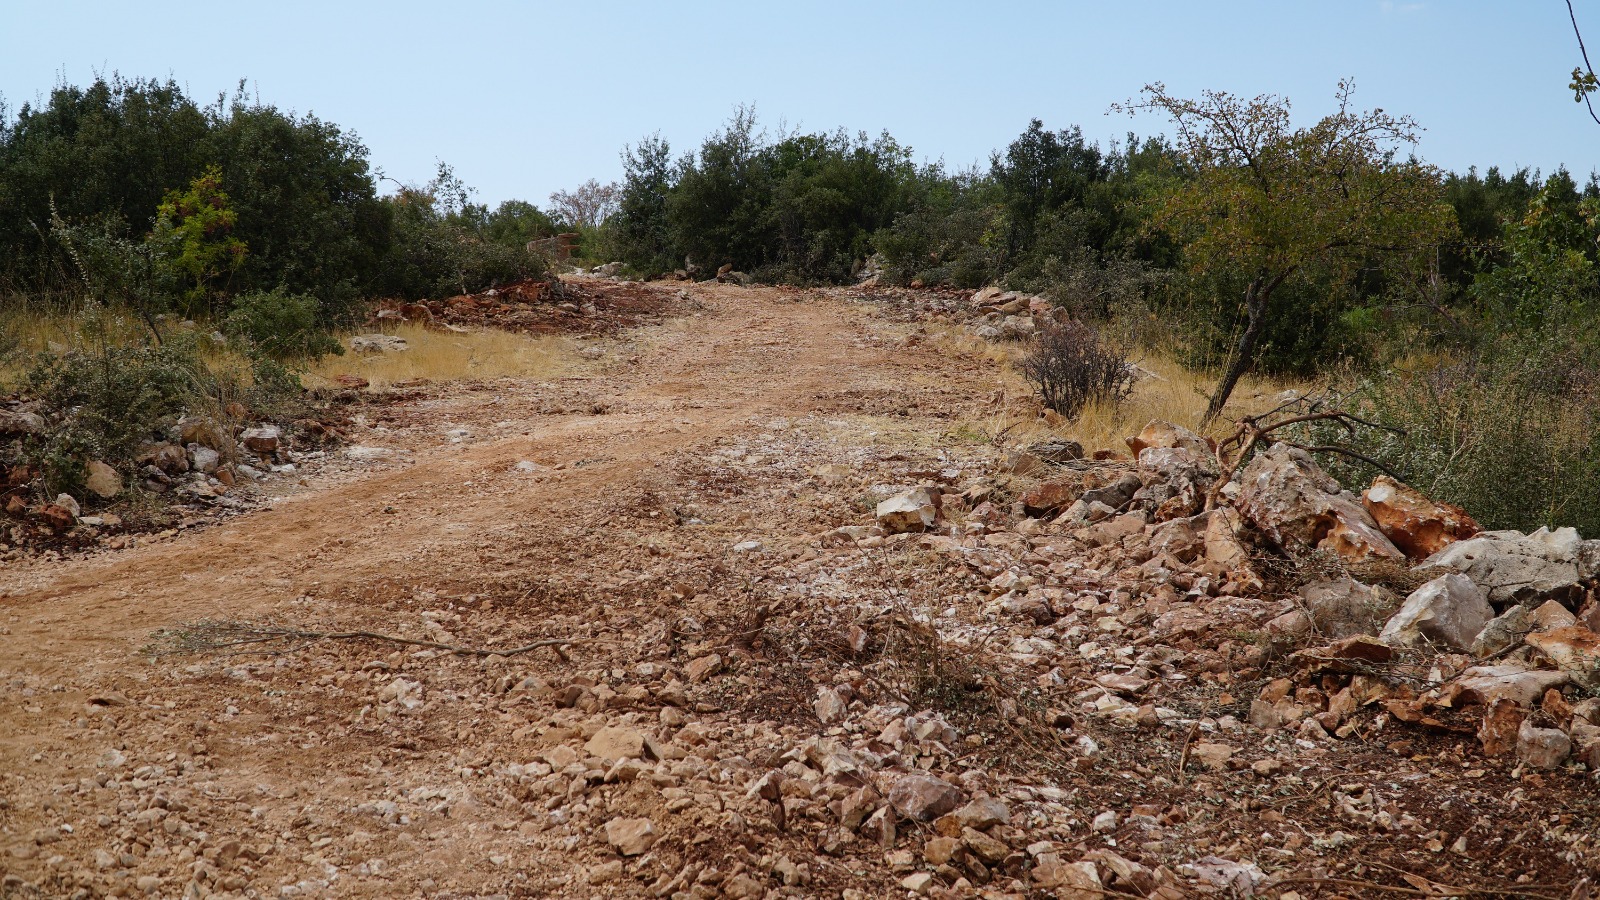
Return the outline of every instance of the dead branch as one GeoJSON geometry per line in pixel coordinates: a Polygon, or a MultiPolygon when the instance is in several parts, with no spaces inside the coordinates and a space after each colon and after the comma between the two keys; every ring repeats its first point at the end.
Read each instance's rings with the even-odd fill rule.
{"type": "Polygon", "coordinates": [[[456,655],[486,657],[495,655],[509,657],[523,654],[542,648],[554,648],[562,657],[560,647],[586,642],[579,638],[546,639],[511,648],[481,648],[460,646],[434,641],[401,637],[363,630],[339,631],[317,631],[267,623],[200,621],[174,629],[158,631],[147,651],[156,656],[208,652],[271,642],[293,642],[307,644],[323,640],[371,640],[443,651],[456,655]]]}
{"type": "MultiPolygon", "coordinates": [[[[1341,409],[1320,410],[1323,401],[1314,399],[1298,399],[1284,403],[1264,414],[1243,417],[1236,422],[1234,434],[1217,445],[1215,452],[1221,471],[1220,476],[1208,493],[1205,506],[1208,511],[1216,508],[1222,488],[1230,482],[1258,444],[1280,430],[1291,426],[1321,421],[1332,422],[1341,426],[1353,436],[1357,425],[1403,435],[1403,430],[1371,421],[1341,409]],[[1303,403],[1312,411],[1273,421],[1269,420],[1292,406],[1303,403]]],[[[1289,441],[1290,445],[1310,452],[1337,453],[1370,464],[1402,482],[1402,477],[1384,464],[1354,450],[1334,445],[1311,446],[1289,441]]]]}

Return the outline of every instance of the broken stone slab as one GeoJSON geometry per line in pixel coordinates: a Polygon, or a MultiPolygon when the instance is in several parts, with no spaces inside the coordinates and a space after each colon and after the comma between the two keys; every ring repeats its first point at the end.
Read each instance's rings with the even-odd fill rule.
{"type": "Polygon", "coordinates": [[[1238,480],[1240,487],[1236,504],[1242,513],[1278,546],[1290,552],[1309,547],[1332,552],[1349,561],[1381,559],[1400,561],[1406,556],[1385,536],[1366,509],[1318,466],[1305,450],[1279,443],[1253,458],[1238,480]]]}
{"type": "Polygon", "coordinates": [[[0,410],[0,434],[39,434],[45,432],[47,424],[44,418],[36,413],[10,410],[0,410]]]}
{"type": "Polygon", "coordinates": [[[1560,687],[1570,682],[1571,678],[1566,672],[1543,669],[1531,669],[1518,662],[1507,662],[1502,664],[1467,668],[1456,680],[1446,686],[1441,696],[1441,705],[1454,706],[1458,700],[1488,706],[1500,700],[1507,700],[1523,708],[1529,708],[1541,699],[1547,690],[1560,687]]]}
{"type": "Polygon", "coordinates": [[[405,339],[398,336],[374,333],[353,336],[350,340],[350,349],[357,354],[396,352],[408,350],[408,343],[405,339]]]}
{"type": "Polygon", "coordinates": [[[652,821],[646,818],[619,818],[608,820],[604,826],[608,843],[616,849],[618,853],[625,857],[638,856],[648,851],[654,844],[658,833],[652,821]]]}
{"type": "Polygon", "coordinates": [[[1034,443],[1027,448],[1028,453],[1043,461],[1060,464],[1083,459],[1084,453],[1082,445],[1076,441],[1061,439],[1053,439],[1046,441],[1034,443]]]}
{"type": "Polygon", "coordinates": [[[938,507],[931,493],[924,487],[896,495],[879,503],[876,508],[876,518],[880,525],[890,533],[920,532],[932,528],[937,521],[938,507]]]}
{"type": "Polygon", "coordinates": [[[1386,537],[1412,560],[1420,560],[1438,552],[1450,544],[1477,535],[1482,529],[1464,510],[1453,505],[1432,500],[1420,492],[1386,475],[1379,476],[1362,496],[1362,504],[1386,537]]]}
{"type": "Polygon", "coordinates": [[[1530,605],[1543,599],[1556,599],[1571,603],[1582,593],[1578,565],[1583,543],[1574,528],[1552,530],[1541,528],[1529,534],[1513,531],[1485,532],[1474,537],[1452,543],[1423,561],[1422,566],[1439,566],[1462,573],[1485,589],[1490,602],[1498,607],[1511,603],[1530,605]]]}
{"type": "MultiPolygon", "coordinates": [[[[240,434],[240,441],[247,449],[256,454],[264,456],[272,454],[278,449],[281,439],[281,431],[276,425],[262,425],[243,430],[240,434]]],[[[184,455],[185,465],[187,465],[187,456],[180,447],[177,452],[184,455]]]]}
{"type": "Polygon", "coordinates": [[[1600,635],[1583,626],[1573,625],[1565,627],[1531,633],[1526,637],[1526,643],[1548,656],[1557,667],[1577,684],[1587,690],[1600,690],[1600,635]]]}
{"type": "Polygon", "coordinates": [[[1329,637],[1342,639],[1362,635],[1370,635],[1379,631],[1385,621],[1395,614],[1400,604],[1393,594],[1381,587],[1367,585],[1345,576],[1335,580],[1314,583],[1305,587],[1301,593],[1303,604],[1317,630],[1329,637]]]}
{"type": "Polygon", "coordinates": [[[1495,616],[1486,592],[1467,577],[1452,572],[1428,582],[1409,595],[1400,609],[1385,624],[1379,636],[1381,640],[1403,646],[1414,646],[1426,641],[1461,650],[1469,649],[1477,637],[1495,616]]]}
{"type": "Polygon", "coordinates": [[[1518,732],[1516,747],[1518,759],[1528,766],[1538,769],[1555,769],[1567,761],[1572,751],[1572,743],[1568,736],[1559,729],[1536,727],[1530,719],[1523,719],[1518,732]]]}
{"type": "Polygon", "coordinates": [[[1090,546],[1098,547],[1121,542],[1125,537],[1142,532],[1149,520],[1149,516],[1141,510],[1114,517],[1074,532],[1074,536],[1090,546]]]}
{"type": "Polygon", "coordinates": [[[621,726],[607,726],[595,733],[585,745],[584,751],[590,755],[609,762],[625,759],[661,759],[662,755],[650,737],[639,731],[621,726]]]}

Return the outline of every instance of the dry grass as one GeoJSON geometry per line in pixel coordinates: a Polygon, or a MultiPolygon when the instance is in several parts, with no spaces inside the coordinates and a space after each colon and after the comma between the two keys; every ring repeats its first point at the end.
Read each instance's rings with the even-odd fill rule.
{"type": "MultiPolygon", "coordinates": [[[[433,382],[504,377],[549,378],[572,372],[584,362],[574,354],[573,340],[562,336],[529,336],[495,330],[451,331],[424,328],[420,325],[407,324],[387,327],[384,332],[404,338],[409,346],[406,351],[358,355],[353,353],[323,358],[302,377],[308,387],[328,385],[339,375],[350,374],[367,379],[374,390],[421,378],[433,382]]],[[[348,334],[342,340],[348,346],[348,334]]]]}
{"type": "MultiPolygon", "coordinates": [[[[1105,449],[1126,453],[1124,438],[1137,434],[1153,418],[1198,430],[1215,379],[1187,369],[1170,356],[1152,351],[1134,356],[1134,362],[1152,375],[1139,381],[1131,395],[1120,404],[1090,404],[1075,423],[1041,417],[1033,388],[1015,367],[1026,345],[992,343],[976,337],[962,327],[937,331],[935,344],[956,352],[997,363],[1004,397],[991,416],[969,425],[987,435],[1013,445],[1024,444],[1062,436],[1080,442],[1087,451],[1105,449]]],[[[1232,417],[1265,411],[1278,404],[1273,398],[1287,390],[1309,391],[1312,386],[1305,382],[1246,377],[1237,387],[1222,418],[1207,430],[1215,437],[1225,437],[1232,417]]]]}

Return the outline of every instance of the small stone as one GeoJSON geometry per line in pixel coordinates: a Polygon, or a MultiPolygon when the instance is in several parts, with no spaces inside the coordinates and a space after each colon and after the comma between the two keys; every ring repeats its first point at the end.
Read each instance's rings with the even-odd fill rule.
{"type": "Polygon", "coordinates": [[[962,827],[985,830],[995,825],[1009,823],[1012,814],[1007,804],[996,798],[984,797],[972,800],[953,814],[962,827]]]}
{"type": "Polygon", "coordinates": [[[929,822],[958,808],[966,798],[961,790],[940,779],[928,775],[913,774],[900,777],[890,790],[888,799],[894,810],[904,817],[921,822],[929,822]]]}
{"type": "Polygon", "coordinates": [[[1567,735],[1558,729],[1535,727],[1530,719],[1524,719],[1518,732],[1516,749],[1518,758],[1525,764],[1535,769],[1554,769],[1563,764],[1571,754],[1572,744],[1567,735]]]}
{"type": "Polygon", "coordinates": [[[876,517],[880,525],[889,533],[920,532],[933,527],[937,519],[938,509],[933,497],[927,489],[920,488],[894,496],[879,503],[876,508],[876,517]]]}
{"type": "Polygon", "coordinates": [[[623,856],[637,856],[649,850],[656,840],[658,833],[652,821],[646,818],[619,818],[610,819],[605,826],[607,841],[623,856]]]}
{"type": "Polygon", "coordinates": [[[917,872],[902,879],[901,886],[915,894],[920,896],[928,893],[932,886],[935,877],[930,873],[926,872],[917,872]]]}
{"type": "Polygon", "coordinates": [[[927,864],[937,867],[951,862],[964,846],[960,839],[953,837],[939,836],[931,839],[924,845],[924,859],[927,864]]]}
{"type": "Polygon", "coordinates": [[[962,832],[962,842],[985,862],[991,864],[997,863],[1005,859],[1010,854],[1010,848],[1004,843],[982,832],[972,828],[965,828],[962,832]]]}
{"type": "Polygon", "coordinates": [[[1198,742],[1191,749],[1191,757],[1199,762],[1207,769],[1211,771],[1226,771],[1232,757],[1236,751],[1234,747],[1220,743],[1198,742]]]}
{"type": "Polygon", "coordinates": [[[1119,815],[1114,811],[1105,811],[1095,816],[1091,824],[1091,829],[1096,833],[1107,833],[1115,830],[1119,824],[1119,815]]]}
{"type": "Polygon", "coordinates": [[[281,431],[274,425],[263,425],[257,427],[245,429],[240,435],[240,441],[249,451],[263,456],[272,454],[278,449],[281,437],[281,431]]]}
{"type": "Polygon", "coordinates": [[[644,759],[656,756],[651,750],[650,741],[643,733],[633,729],[615,726],[608,726],[597,732],[585,745],[584,750],[590,755],[609,762],[625,759],[644,759]]]}
{"type": "Polygon", "coordinates": [[[827,687],[821,687],[818,692],[818,696],[813,704],[813,708],[819,720],[826,725],[836,724],[844,719],[847,709],[847,704],[837,691],[827,687]]]}
{"type": "Polygon", "coordinates": [[[717,653],[691,660],[685,668],[685,672],[691,683],[701,683],[720,672],[724,660],[717,653]]]}

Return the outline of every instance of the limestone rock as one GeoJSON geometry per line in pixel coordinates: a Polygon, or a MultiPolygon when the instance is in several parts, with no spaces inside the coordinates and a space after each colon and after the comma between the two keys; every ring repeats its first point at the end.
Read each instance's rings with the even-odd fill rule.
{"type": "Polygon", "coordinates": [[[655,749],[650,739],[640,731],[620,726],[607,726],[594,734],[585,745],[584,750],[590,755],[609,762],[625,759],[638,759],[659,758],[660,754],[655,749]]]}
{"type": "Polygon", "coordinates": [[[1350,562],[1371,559],[1404,560],[1404,555],[1380,530],[1377,524],[1357,500],[1317,466],[1306,451],[1280,443],[1253,458],[1240,477],[1240,488],[1237,506],[1267,537],[1283,549],[1312,548],[1333,552],[1350,562]]]}
{"type": "Polygon", "coordinates": [[[961,790],[940,779],[928,775],[911,774],[900,777],[890,790],[888,800],[895,811],[904,817],[922,822],[928,822],[953,811],[962,805],[966,798],[961,790]]]}
{"type": "Polygon", "coordinates": [[[1404,646],[1413,646],[1425,640],[1459,650],[1469,649],[1477,637],[1495,616],[1484,590],[1463,575],[1453,573],[1441,576],[1425,584],[1409,595],[1399,611],[1387,621],[1380,635],[1382,640],[1404,646]]]}
{"type": "Polygon", "coordinates": [[[281,433],[279,428],[273,425],[264,425],[246,429],[240,434],[240,441],[249,451],[263,456],[272,454],[278,449],[281,438],[281,433]]]}
{"type": "Polygon", "coordinates": [[[838,692],[828,687],[823,687],[818,690],[818,695],[813,704],[813,708],[819,720],[826,725],[836,724],[844,719],[847,708],[847,703],[838,692]]]}
{"type": "Polygon", "coordinates": [[[1124,439],[1136,459],[1146,448],[1179,448],[1192,452],[1197,459],[1206,459],[1211,453],[1210,444],[1203,438],[1188,429],[1160,420],[1151,420],[1138,435],[1124,439]]]}
{"type": "Polygon", "coordinates": [[[1573,682],[1588,690],[1600,690],[1600,635],[1583,626],[1575,625],[1529,634],[1526,639],[1527,644],[1541,651],[1553,661],[1561,671],[1570,676],[1573,682]]]}
{"type": "Polygon", "coordinates": [[[1526,606],[1514,605],[1487,623],[1473,642],[1470,651],[1474,656],[1485,657],[1497,654],[1521,642],[1526,634],[1533,630],[1530,618],[1532,610],[1526,606]]]}
{"type": "Polygon", "coordinates": [[[1474,536],[1483,529],[1463,510],[1452,505],[1434,501],[1414,489],[1387,476],[1379,476],[1362,496],[1362,503],[1385,536],[1410,558],[1416,560],[1424,559],[1456,541],[1474,536]]]}
{"type": "Polygon", "coordinates": [[[1490,705],[1499,700],[1508,700],[1523,708],[1528,708],[1542,698],[1547,690],[1569,683],[1572,679],[1565,672],[1533,669],[1517,662],[1508,662],[1499,665],[1470,667],[1447,687],[1443,695],[1445,702],[1454,703],[1456,699],[1490,705]]]}
{"type": "Polygon", "coordinates": [[[1320,582],[1309,585],[1302,590],[1303,602],[1316,629],[1326,636],[1339,639],[1378,632],[1383,622],[1395,613],[1400,604],[1387,590],[1355,581],[1346,576],[1336,580],[1320,582]]]}
{"type": "Polygon", "coordinates": [[[1530,719],[1524,719],[1518,732],[1516,748],[1518,759],[1530,767],[1540,769],[1553,769],[1564,763],[1571,754],[1572,744],[1567,735],[1558,729],[1535,727],[1530,719]]]}
{"type": "Polygon", "coordinates": [[[652,821],[646,818],[619,818],[608,820],[604,826],[608,843],[616,849],[622,856],[629,857],[646,853],[655,842],[658,833],[652,821]]]}
{"type": "Polygon", "coordinates": [[[1513,602],[1527,604],[1544,599],[1574,599],[1580,592],[1578,564],[1583,544],[1574,528],[1552,530],[1541,528],[1529,534],[1512,531],[1486,532],[1472,538],[1454,542],[1426,559],[1422,566],[1439,566],[1460,572],[1484,588],[1491,603],[1500,606],[1513,602]]]}
{"type": "Polygon", "coordinates": [[[109,499],[116,496],[123,488],[122,478],[116,470],[106,463],[97,460],[88,462],[87,469],[88,476],[85,485],[92,492],[102,498],[109,499]]]}
{"type": "Polygon", "coordinates": [[[879,503],[876,509],[876,518],[885,530],[891,533],[918,532],[932,528],[937,520],[938,508],[933,497],[927,489],[919,488],[892,497],[879,503]]]}
{"type": "Polygon", "coordinates": [[[0,410],[0,435],[21,434],[36,434],[43,433],[46,428],[46,423],[43,417],[35,413],[9,410],[0,410]]]}

